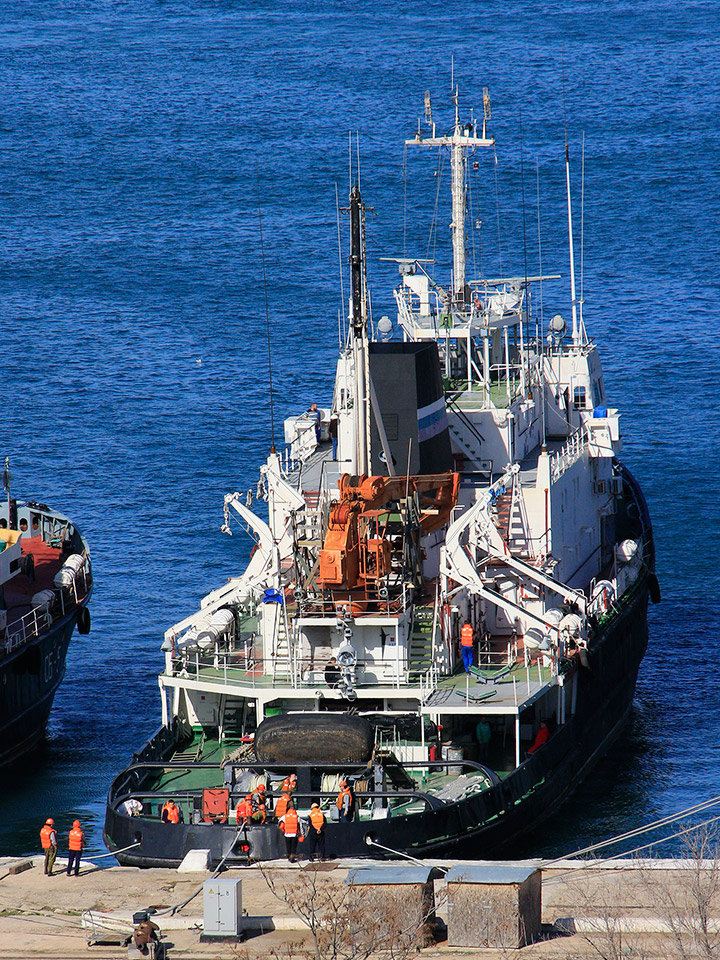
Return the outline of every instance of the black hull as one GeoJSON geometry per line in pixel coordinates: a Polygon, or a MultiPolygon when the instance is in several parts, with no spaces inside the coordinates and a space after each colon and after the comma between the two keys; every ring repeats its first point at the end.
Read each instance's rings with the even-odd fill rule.
{"type": "Polygon", "coordinates": [[[70,641],[81,609],[88,603],[90,593],[70,614],[59,621],[46,633],[15,651],[0,662],[0,767],[15,762],[35,747],[42,738],[45,731],[56,692],[65,674],[65,660],[70,641]]]}
{"type": "MultiPolygon", "coordinates": [[[[415,856],[489,857],[535,828],[543,820],[552,815],[600,759],[623,728],[631,710],[638,670],[648,642],[647,613],[650,572],[646,570],[619,613],[611,620],[592,646],[590,670],[579,670],[576,714],[541,748],[497,786],[475,796],[425,812],[387,819],[327,825],[326,850],[328,857],[382,857],[388,855],[367,841],[415,856]]],[[[238,829],[231,825],[191,824],[170,825],[125,815],[116,809],[122,798],[112,787],[108,801],[104,837],[110,851],[119,850],[140,842],[140,846],[117,856],[121,865],[176,867],[192,849],[208,849],[215,865],[230,852],[227,863],[275,859],[285,857],[284,837],[276,825],[251,826],[238,829]]],[[[128,781],[121,773],[115,784],[128,781]]]]}

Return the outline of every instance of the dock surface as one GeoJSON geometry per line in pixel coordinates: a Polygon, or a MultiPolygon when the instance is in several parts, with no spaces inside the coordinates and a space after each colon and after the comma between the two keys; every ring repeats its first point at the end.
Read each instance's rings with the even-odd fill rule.
{"type": "MultiPolygon", "coordinates": [[[[118,933],[112,942],[88,944],[88,930],[83,928],[82,914],[89,910],[108,921],[108,929],[132,931],[132,913],[150,906],[155,907],[168,957],[234,960],[239,957],[267,957],[275,950],[285,956],[291,943],[297,949],[303,939],[309,949],[308,932],[293,911],[269,889],[268,876],[280,888],[291,886],[315,867],[306,863],[291,865],[281,861],[226,871],[223,877],[241,877],[246,940],[239,948],[236,942],[201,942],[203,914],[202,891],[173,916],[161,912],[187,899],[212,875],[208,872],[182,873],[174,869],[100,868],[85,862],[78,877],[66,875],[59,859],[54,877],[44,876],[42,857],[20,859],[0,858],[0,960],[23,958],[126,958],[118,933]],[[32,865],[17,872],[21,863],[32,865]]],[[[715,940],[720,936],[720,894],[717,865],[685,860],[617,861],[564,861],[542,870],[542,900],[543,940],[516,951],[449,947],[444,940],[423,949],[419,957],[470,957],[565,958],[598,957],[598,945],[620,937],[627,946],[641,947],[645,957],[671,957],[672,920],[677,926],[679,911],[686,911],[680,923],[694,923],[686,894],[696,882],[715,884],[709,928],[715,940]]],[[[367,862],[345,860],[316,866],[319,877],[343,886],[349,870],[367,862]]],[[[446,884],[434,881],[438,917],[446,917],[446,884]]],[[[436,861],[444,867],[462,865],[463,861],[436,861]]],[[[523,865],[535,866],[537,861],[525,861],[523,865]]]]}

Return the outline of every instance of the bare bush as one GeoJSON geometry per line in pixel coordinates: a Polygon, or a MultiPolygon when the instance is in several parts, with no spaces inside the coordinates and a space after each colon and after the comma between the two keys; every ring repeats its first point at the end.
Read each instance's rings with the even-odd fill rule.
{"type": "Polygon", "coordinates": [[[715,960],[720,957],[720,929],[718,921],[720,914],[720,849],[717,827],[704,825],[688,834],[683,859],[676,870],[672,871],[665,883],[659,883],[650,870],[644,872],[651,900],[671,934],[668,955],[679,960],[715,960]]]}
{"type": "MultiPolygon", "coordinates": [[[[371,957],[380,960],[408,960],[431,941],[428,927],[433,906],[414,911],[398,892],[386,887],[381,890],[373,887],[343,885],[318,876],[315,871],[301,872],[288,884],[277,880],[270,870],[259,868],[273,896],[286,905],[308,930],[309,937],[306,947],[293,946],[294,956],[319,960],[367,960],[371,957]]],[[[291,960],[290,956],[283,954],[282,960],[291,960]]]]}

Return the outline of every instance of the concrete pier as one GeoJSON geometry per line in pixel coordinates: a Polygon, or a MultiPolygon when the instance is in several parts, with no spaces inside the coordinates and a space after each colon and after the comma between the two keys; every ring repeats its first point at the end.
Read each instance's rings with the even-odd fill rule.
{"type": "MultiPolygon", "coordinates": [[[[202,884],[210,872],[187,873],[169,869],[101,868],[85,863],[78,878],[64,874],[64,861],[58,860],[54,877],[44,876],[42,856],[22,859],[0,858],[0,960],[23,958],[126,958],[126,950],[119,945],[123,935],[132,930],[132,914],[153,905],[169,958],[233,958],[234,941],[201,943],[203,917],[202,884]],[[200,888],[200,893],[174,914],[162,912],[187,899],[200,888]],[[106,929],[108,942],[87,943],[93,933],[106,929]]],[[[627,946],[641,946],[646,956],[668,957],[674,929],[689,937],[698,935],[698,917],[694,915],[691,890],[699,884],[719,886],[717,863],[682,860],[616,861],[564,861],[542,869],[542,939],[517,950],[450,947],[445,938],[422,949],[421,957],[486,957],[559,958],[598,957],[598,947],[620,939],[627,946]]],[[[280,892],[307,877],[344,886],[349,872],[367,862],[347,860],[316,865],[280,861],[226,872],[223,876],[241,876],[243,883],[243,928],[246,938],[241,949],[250,957],[267,957],[271,951],[304,941],[310,947],[308,930],[287,904],[272,893],[270,881],[280,892]]],[[[463,867],[463,861],[426,861],[436,867],[435,898],[438,918],[447,921],[447,886],[441,876],[450,867],[463,867]]],[[[720,930],[720,911],[705,925],[711,934],[720,930]]],[[[720,900],[720,888],[710,899],[715,910],[720,900]]],[[[534,860],[512,866],[539,866],[534,860]]],[[[475,861],[465,863],[469,870],[478,866],[475,861]]]]}

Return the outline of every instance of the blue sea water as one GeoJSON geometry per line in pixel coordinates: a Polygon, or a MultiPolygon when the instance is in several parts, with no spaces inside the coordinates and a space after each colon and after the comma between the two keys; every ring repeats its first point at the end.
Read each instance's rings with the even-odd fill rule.
{"type": "Polygon", "coordinates": [[[473,267],[486,275],[539,271],[538,206],[543,270],[565,278],[545,291],[544,311],[569,313],[563,158],[564,129],[570,141],[578,234],[583,136],[585,164],[583,288],[588,331],[601,344],[610,401],[621,409],[626,462],[641,480],[654,516],[663,603],[651,610],[651,643],[640,673],[633,724],[591,778],[527,845],[526,854],[560,854],[720,794],[720,698],[717,691],[718,459],[720,440],[718,277],[720,9],[714,0],[578,0],[557,4],[505,2],[350,3],[111,0],[0,1],[0,292],[3,408],[0,453],[11,456],[15,495],[47,501],[76,519],[91,544],[96,579],[91,635],[74,639],[43,747],[16,770],[0,773],[0,853],[34,851],[42,819],[53,814],[63,830],[79,815],[98,853],[108,782],[159,723],[160,645],[165,628],[194,609],[201,595],[243,567],[249,544],[220,535],[222,496],[251,486],[271,440],[259,206],[265,241],[277,425],[284,416],[330,398],[340,298],[335,196],[348,193],[348,134],[358,135],[363,195],[373,210],[368,222],[369,269],[375,316],[393,313],[394,268],[379,256],[436,254],[438,276],[449,269],[449,210],[440,205],[437,248],[428,243],[436,195],[435,156],[402,145],[413,133],[428,89],[438,125],[450,124],[450,58],[465,106],[481,110],[483,87],[489,87],[497,155],[481,155],[471,177],[473,267]]]}

